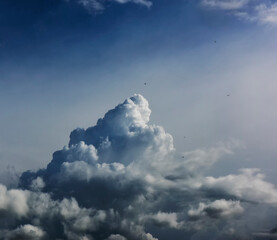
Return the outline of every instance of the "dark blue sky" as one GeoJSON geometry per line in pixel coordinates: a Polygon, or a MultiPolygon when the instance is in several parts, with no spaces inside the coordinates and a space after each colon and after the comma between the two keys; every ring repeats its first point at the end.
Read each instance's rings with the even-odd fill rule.
{"type": "Polygon", "coordinates": [[[27,68],[31,65],[35,67],[47,67],[51,69],[57,66],[67,68],[73,68],[99,67],[108,62],[112,64],[118,61],[129,61],[133,59],[154,56],[163,52],[173,53],[184,49],[196,47],[204,43],[212,43],[228,27],[230,31],[234,31],[238,23],[221,12],[208,12],[199,7],[199,2],[191,1],[154,1],[151,9],[131,3],[121,4],[110,2],[102,12],[90,12],[75,1],[43,0],[40,1],[1,1],[1,19],[0,23],[1,41],[1,65],[6,67],[10,64],[20,68],[27,68]]]}

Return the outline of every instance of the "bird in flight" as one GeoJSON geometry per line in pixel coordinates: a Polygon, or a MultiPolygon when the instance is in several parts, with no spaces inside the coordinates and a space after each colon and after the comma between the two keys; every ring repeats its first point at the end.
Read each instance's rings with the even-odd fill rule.
{"type": "Polygon", "coordinates": [[[147,85],[146,81],[144,84],[145,85],[147,85]]]}

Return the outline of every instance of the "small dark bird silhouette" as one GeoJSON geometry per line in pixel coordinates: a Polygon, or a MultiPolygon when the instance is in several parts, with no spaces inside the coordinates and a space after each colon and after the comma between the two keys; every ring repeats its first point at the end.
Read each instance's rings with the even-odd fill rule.
{"type": "Polygon", "coordinates": [[[214,40],[214,43],[216,43],[216,40],[214,40]]]}
{"type": "Polygon", "coordinates": [[[183,155],[182,158],[185,158],[183,155]]]}
{"type": "Polygon", "coordinates": [[[183,137],[186,138],[186,136],[183,137]]]}
{"type": "Polygon", "coordinates": [[[227,96],[230,96],[228,93],[227,96]]]}
{"type": "Polygon", "coordinates": [[[146,81],[144,84],[145,85],[147,85],[146,81]]]}

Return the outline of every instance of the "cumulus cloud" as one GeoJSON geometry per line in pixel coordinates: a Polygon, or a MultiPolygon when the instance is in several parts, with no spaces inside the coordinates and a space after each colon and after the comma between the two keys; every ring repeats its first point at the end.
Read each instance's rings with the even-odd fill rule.
{"type": "MultiPolygon", "coordinates": [[[[17,188],[9,188],[0,184],[0,239],[21,239],[118,240],[164,240],[167,232],[177,240],[187,238],[197,239],[195,235],[208,230],[218,237],[229,228],[240,237],[242,221],[247,224],[243,219],[251,212],[244,210],[264,203],[270,208],[275,208],[277,201],[277,190],[273,185],[265,180],[265,176],[256,169],[242,169],[240,173],[220,177],[206,176],[207,170],[227,154],[232,154],[237,144],[220,144],[216,147],[191,151],[180,155],[173,146],[173,137],[160,126],[149,123],[151,111],[148,102],[143,96],[136,94],[106,113],[104,117],[99,119],[96,125],[87,129],[77,128],[71,132],[69,144],[62,149],[55,152],[51,161],[46,168],[33,172],[28,170],[22,174],[17,188]]],[[[243,236],[253,236],[254,232],[249,228],[243,236]]],[[[261,220],[266,216],[260,215],[261,220]]]]}
{"type": "Polygon", "coordinates": [[[221,200],[217,200],[213,202],[207,204],[200,202],[198,208],[194,209],[193,208],[188,211],[188,215],[192,218],[200,218],[206,216],[210,217],[211,218],[220,218],[225,217],[223,218],[231,217],[242,214],[244,210],[239,201],[235,201],[222,199],[221,200]]]}
{"type": "Polygon", "coordinates": [[[272,0],[264,0],[260,1],[250,0],[202,0],[201,2],[202,6],[209,9],[220,10],[224,11],[237,17],[244,20],[257,23],[264,24],[277,25],[277,5],[276,1],[272,0]]]}
{"type": "Polygon", "coordinates": [[[144,220],[149,221],[150,221],[154,224],[163,227],[179,229],[183,227],[182,226],[183,222],[179,222],[178,219],[177,213],[173,212],[172,213],[160,212],[159,210],[159,212],[152,215],[144,216],[144,220]]]}
{"type": "Polygon", "coordinates": [[[5,240],[16,240],[20,239],[21,240],[35,240],[44,239],[46,233],[39,228],[35,226],[28,224],[25,225],[21,226],[14,230],[10,231],[4,231],[1,233],[5,240]]]}
{"type": "Polygon", "coordinates": [[[15,189],[9,190],[3,185],[0,184],[0,210],[4,212],[6,211],[7,213],[16,215],[18,217],[22,217],[26,215],[28,210],[28,208],[27,201],[29,192],[15,189]]]}

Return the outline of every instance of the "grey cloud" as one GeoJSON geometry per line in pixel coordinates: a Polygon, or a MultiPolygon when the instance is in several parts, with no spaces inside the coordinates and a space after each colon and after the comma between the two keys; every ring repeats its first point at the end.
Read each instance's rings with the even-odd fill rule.
{"type": "Polygon", "coordinates": [[[178,214],[174,212],[169,213],[165,212],[160,212],[159,210],[159,212],[152,215],[144,216],[144,221],[149,221],[153,224],[157,225],[161,227],[171,228],[178,229],[182,228],[183,223],[182,221],[178,221],[178,214]]]}
{"type": "MultiPolygon", "coordinates": [[[[183,154],[183,159],[176,151],[173,144],[173,138],[160,126],[149,123],[151,111],[147,100],[140,95],[136,94],[106,113],[103,118],[99,119],[96,125],[87,129],[77,128],[70,135],[70,140],[68,145],[53,154],[53,158],[46,168],[34,172],[28,171],[21,175],[17,189],[10,189],[0,184],[0,230],[3,236],[17,236],[14,234],[30,234],[39,239],[60,239],[127,240],[147,240],[164,239],[171,233],[176,239],[191,238],[195,237],[196,232],[207,232],[214,236],[221,236],[225,230],[221,223],[224,219],[226,225],[233,228],[237,236],[241,235],[240,221],[249,224],[242,218],[251,212],[242,210],[257,203],[269,204],[273,209],[277,200],[277,191],[273,185],[265,181],[264,176],[255,169],[244,169],[237,175],[232,174],[218,178],[210,176],[205,177],[206,170],[211,167],[227,154],[232,154],[237,144],[220,144],[214,148],[200,149],[183,154]],[[242,206],[239,200],[244,201],[242,206]]],[[[252,236],[251,229],[242,236],[252,236]]]]}
{"type": "Polygon", "coordinates": [[[242,214],[244,211],[243,207],[241,206],[239,201],[234,201],[230,200],[226,201],[225,199],[221,199],[207,204],[205,203],[199,203],[199,205],[197,209],[193,209],[193,208],[188,211],[188,215],[193,218],[199,218],[207,216],[213,218],[226,218],[236,216],[242,214]]]}
{"type": "Polygon", "coordinates": [[[37,240],[44,239],[46,235],[44,231],[37,227],[29,224],[27,224],[22,226],[21,226],[14,230],[10,231],[0,231],[1,235],[0,239],[11,240],[19,240],[17,239],[24,240],[37,240]],[[2,238],[3,237],[5,238],[2,238]]]}
{"type": "Polygon", "coordinates": [[[265,203],[277,205],[277,190],[274,185],[264,180],[265,176],[259,172],[259,169],[241,169],[240,174],[236,175],[232,175],[232,174],[225,176],[217,178],[211,177],[206,177],[203,184],[203,188],[218,190],[245,200],[265,203]]]}

